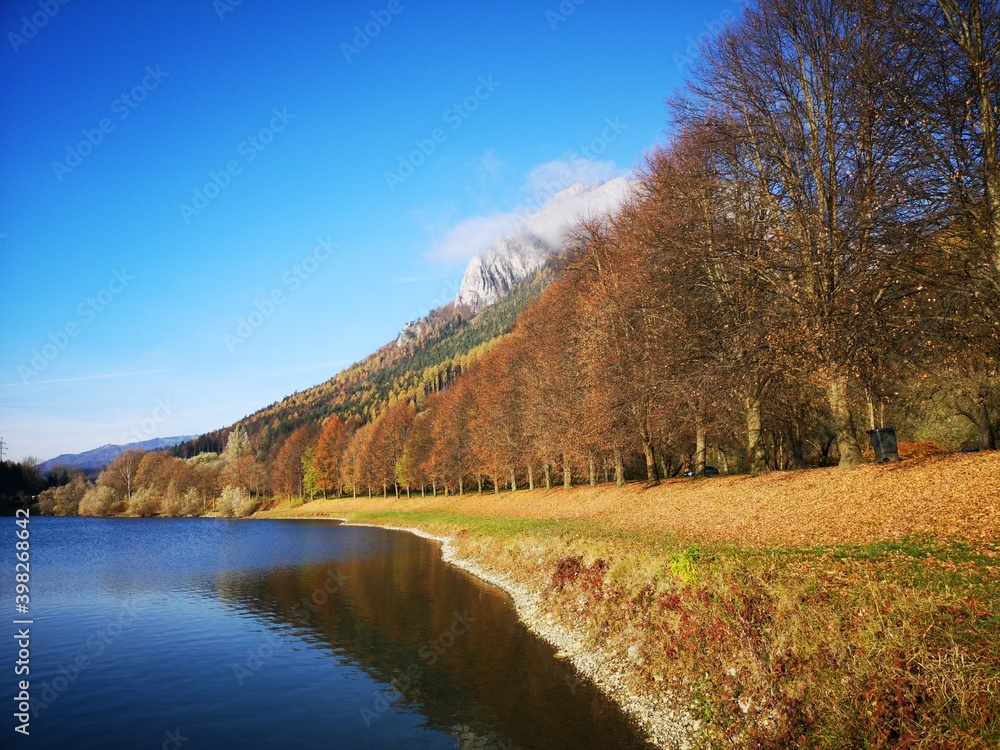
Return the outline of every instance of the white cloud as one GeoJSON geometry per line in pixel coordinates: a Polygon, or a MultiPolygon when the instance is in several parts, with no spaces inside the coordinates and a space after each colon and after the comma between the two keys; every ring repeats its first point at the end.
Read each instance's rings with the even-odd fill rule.
{"type": "Polygon", "coordinates": [[[482,155],[473,161],[473,165],[477,173],[481,179],[493,178],[501,172],[506,166],[505,162],[497,153],[494,149],[490,148],[485,151],[482,155]]]}
{"type": "MultiPolygon", "coordinates": [[[[429,259],[451,264],[464,263],[493,244],[499,236],[510,234],[523,225],[525,221],[542,208],[558,193],[576,183],[590,185],[624,175],[627,171],[620,168],[611,160],[595,161],[574,153],[565,158],[535,166],[527,175],[521,190],[522,200],[507,211],[494,211],[462,219],[433,222],[424,214],[414,215],[433,236],[431,248],[427,255],[429,259]]],[[[477,174],[487,164],[494,169],[502,169],[503,163],[491,149],[476,163],[477,174]]]]}
{"type": "Polygon", "coordinates": [[[435,240],[428,256],[432,259],[448,262],[468,261],[472,257],[490,246],[500,236],[511,232],[525,220],[519,209],[506,212],[498,212],[463,219],[446,228],[440,237],[435,240]]]}
{"type": "Polygon", "coordinates": [[[550,195],[576,183],[590,185],[624,175],[625,171],[616,166],[611,160],[597,161],[591,160],[578,155],[574,155],[569,158],[551,161],[537,166],[529,173],[526,188],[531,197],[542,195],[550,195]]]}

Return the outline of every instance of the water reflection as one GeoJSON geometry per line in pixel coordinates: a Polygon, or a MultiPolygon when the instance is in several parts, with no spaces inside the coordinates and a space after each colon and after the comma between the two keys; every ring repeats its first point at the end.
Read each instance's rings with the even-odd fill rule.
{"type": "MultiPolygon", "coordinates": [[[[522,627],[505,594],[442,562],[438,545],[402,532],[338,526],[328,522],[43,518],[32,521],[32,697],[53,697],[32,722],[31,748],[123,750],[161,747],[167,731],[190,737],[183,750],[228,748],[471,748],[482,749],[643,748],[643,741],[620,710],[553,657],[553,649],[522,627]],[[83,656],[87,665],[71,670],[83,656]]],[[[0,661],[11,665],[16,657],[14,639],[0,640],[0,661]]],[[[15,695],[11,669],[0,680],[0,690],[15,695]]],[[[0,583],[10,584],[10,574],[0,569],[0,583]]]]}
{"type": "Polygon", "coordinates": [[[357,708],[357,721],[371,727],[389,711],[406,710],[421,713],[432,726],[455,732],[463,748],[637,748],[646,746],[621,710],[554,656],[552,647],[530,634],[517,619],[507,595],[442,562],[438,545],[403,532],[351,527],[335,529],[338,553],[335,559],[290,567],[229,570],[213,580],[215,597],[242,615],[260,618],[274,627],[326,650],[386,687],[365,698],[357,708]]]}

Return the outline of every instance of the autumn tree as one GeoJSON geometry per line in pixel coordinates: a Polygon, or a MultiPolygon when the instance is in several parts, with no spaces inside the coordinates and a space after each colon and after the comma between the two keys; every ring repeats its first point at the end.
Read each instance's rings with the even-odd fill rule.
{"type": "Polygon", "coordinates": [[[346,471],[345,484],[350,484],[353,495],[357,496],[359,490],[366,490],[370,498],[375,481],[374,462],[370,447],[373,428],[373,423],[367,423],[358,428],[352,436],[346,447],[341,460],[342,471],[346,471]]]}
{"type": "Polygon", "coordinates": [[[472,394],[466,379],[460,379],[450,388],[444,391],[431,412],[433,444],[431,455],[432,474],[433,480],[444,485],[446,493],[454,488],[460,494],[464,494],[465,480],[473,473],[473,462],[469,421],[472,394]]]}
{"type": "Polygon", "coordinates": [[[649,241],[656,256],[646,262],[655,267],[667,261],[662,288],[682,327],[672,345],[683,349],[673,367],[683,366],[684,391],[690,404],[695,437],[695,472],[703,473],[707,423],[723,416],[723,397],[729,396],[744,409],[747,465],[753,475],[765,469],[762,416],[762,402],[779,369],[790,370],[790,363],[779,361],[779,354],[772,342],[781,325],[775,315],[773,295],[755,269],[740,261],[752,252],[765,253],[767,232],[766,213],[756,200],[754,191],[731,181],[736,175],[720,162],[726,149],[715,140],[717,134],[702,129],[679,132],[670,147],[654,152],[640,181],[650,207],[645,220],[651,224],[649,241]]]}
{"type": "Polygon", "coordinates": [[[892,92],[916,76],[919,54],[912,48],[892,45],[888,20],[903,12],[906,3],[862,0],[761,0],[709,45],[690,86],[691,96],[676,105],[680,121],[709,126],[725,141],[734,184],[750,185],[769,220],[766,255],[750,245],[744,259],[784,305],[784,327],[823,378],[836,431],[841,467],[854,467],[861,459],[848,392],[849,381],[868,360],[868,353],[886,344],[886,329],[906,253],[906,228],[917,208],[910,182],[920,177],[915,142],[892,92]]]}
{"type": "Polygon", "coordinates": [[[117,499],[124,499],[127,505],[131,500],[132,495],[138,485],[136,480],[140,464],[146,454],[142,450],[130,449],[119,453],[102,473],[97,481],[99,485],[108,487],[115,492],[117,499]]]}
{"type": "Polygon", "coordinates": [[[376,482],[382,485],[384,495],[389,484],[394,485],[396,497],[399,498],[399,466],[403,457],[409,431],[416,414],[415,408],[409,401],[401,400],[390,407],[376,420],[372,432],[369,448],[376,482]]]}
{"type": "Polygon", "coordinates": [[[912,126],[919,139],[925,169],[933,180],[928,190],[927,233],[931,247],[917,276],[927,303],[916,308],[917,328],[913,355],[924,359],[935,381],[958,396],[954,407],[975,425],[979,449],[995,448],[991,408],[1000,384],[1000,210],[1000,9],[995,2],[976,0],[920,0],[894,19],[901,43],[920,50],[922,63],[919,77],[896,91],[898,100],[913,111],[912,126]]]}
{"type": "Polygon", "coordinates": [[[289,497],[303,494],[303,459],[307,451],[315,439],[316,431],[314,425],[308,424],[295,429],[283,442],[271,466],[271,481],[273,490],[289,497]]]}
{"type": "Polygon", "coordinates": [[[341,475],[341,459],[345,446],[344,442],[346,429],[345,423],[334,413],[324,422],[317,439],[314,451],[309,458],[318,489],[323,493],[337,491],[339,495],[342,484],[341,475]]]}
{"type": "Polygon", "coordinates": [[[436,484],[431,459],[433,447],[433,411],[434,396],[424,410],[415,416],[404,447],[403,455],[398,465],[397,475],[400,482],[408,487],[419,487],[423,497],[427,485],[431,483],[433,492],[436,496],[436,484]]]}
{"type": "Polygon", "coordinates": [[[180,461],[166,453],[162,451],[151,451],[141,457],[135,475],[135,486],[152,490],[159,494],[165,494],[171,482],[180,461]]]}
{"type": "Polygon", "coordinates": [[[256,451],[252,445],[246,429],[242,425],[238,425],[230,433],[222,457],[223,467],[223,483],[249,491],[259,488],[262,472],[256,451]]]}
{"type": "MultiPolygon", "coordinates": [[[[470,419],[471,448],[475,465],[492,480],[494,492],[499,492],[501,484],[509,484],[512,490],[517,490],[518,470],[526,459],[526,443],[523,394],[525,362],[521,348],[522,338],[511,335],[503,340],[481,360],[471,375],[472,397],[470,419]]],[[[533,473],[529,464],[528,473],[533,473]]]]}

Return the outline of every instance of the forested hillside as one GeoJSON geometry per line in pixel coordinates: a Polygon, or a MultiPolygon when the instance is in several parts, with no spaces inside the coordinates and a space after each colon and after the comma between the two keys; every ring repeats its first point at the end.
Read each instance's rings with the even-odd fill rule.
{"type": "MultiPolygon", "coordinates": [[[[422,404],[426,396],[448,386],[501,337],[510,331],[520,310],[540,293],[551,278],[551,269],[546,266],[521,283],[499,303],[477,314],[451,304],[436,309],[425,318],[408,327],[415,334],[404,343],[390,342],[363,360],[350,366],[326,382],[282,399],[238,422],[254,437],[257,449],[265,453],[297,427],[310,423],[319,424],[332,413],[344,420],[354,417],[365,422],[373,420],[385,407],[401,398],[422,404]]],[[[172,455],[187,458],[206,451],[221,452],[232,428],[228,426],[173,448],[172,455]]]]}

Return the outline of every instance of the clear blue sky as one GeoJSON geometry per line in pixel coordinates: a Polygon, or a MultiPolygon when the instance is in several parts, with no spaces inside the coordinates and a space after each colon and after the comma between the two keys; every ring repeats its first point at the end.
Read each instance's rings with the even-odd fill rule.
{"type": "Polygon", "coordinates": [[[513,211],[545,194],[544,185],[603,179],[627,172],[665,135],[665,98],[684,77],[684,57],[698,36],[740,10],[733,0],[701,2],[554,0],[278,2],[274,0],[26,1],[5,1],[0,12],[0,186],[0,434],[9,445],[8,456],[41,458],[147,437],[199,433],[226,425],[286,395],[320,382],[394,337],[404,323],[453,298],[467,258],[488,244],[513,211]]]}

